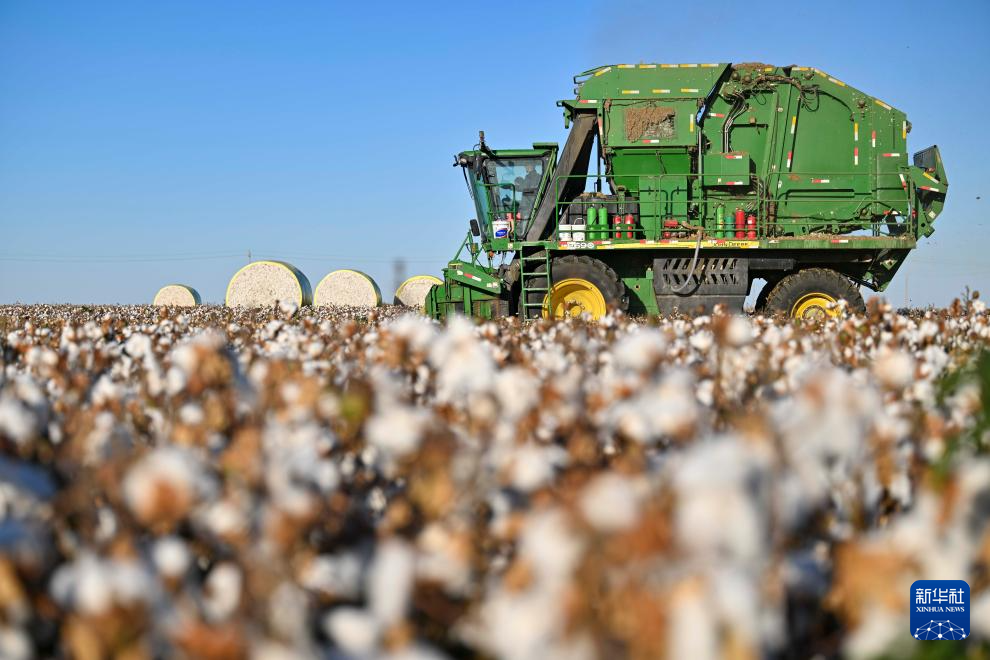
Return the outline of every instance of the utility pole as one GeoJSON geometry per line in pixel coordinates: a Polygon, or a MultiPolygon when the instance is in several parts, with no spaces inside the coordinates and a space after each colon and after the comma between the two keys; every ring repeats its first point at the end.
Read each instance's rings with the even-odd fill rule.
{"type": "Polygon", "coordinates": [[[393,278],[394,282],[393,287],[393,291],[398,291],[399,287],[405,279],[406,266],[404,258],[396,258],[393,262],[393,278]]]}
{"type": "Polygon", "coordinates": [[[904,280],[904,304],[905,308],[909,307],[909,274],[906,270],[904,274],[905,275],[904,280]]]}
{"type": "Polygon", "coordinates": [[[247,253],[247,263],[251,263],[252,259],[252,255],[251,250],[252,249],[248,248],[247,253]]]}

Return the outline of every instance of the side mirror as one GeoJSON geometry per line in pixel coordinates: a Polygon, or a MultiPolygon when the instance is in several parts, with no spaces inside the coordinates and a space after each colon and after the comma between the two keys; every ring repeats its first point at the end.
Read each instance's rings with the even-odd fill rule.
{"type": "Polygon", "coordinates": [[[471,232],[474,237],[480,237],[481,235],[480,227],[478,221],[475,219],[470,219],[469,223],[471,232]]]}

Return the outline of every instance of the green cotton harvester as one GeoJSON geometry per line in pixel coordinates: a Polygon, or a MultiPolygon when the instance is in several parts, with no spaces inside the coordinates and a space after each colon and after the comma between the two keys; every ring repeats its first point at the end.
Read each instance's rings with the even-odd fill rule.
{"type": "Polygon", "coordinates": [[[720,63],[611,65],[591,70],[574,77],[576,97],[558,102],[570,131],[562,149],[555,143],[535,143],[531,149],[492,149],[484,141],[457,156],[478,214],[456,256],[427,298],[427,312],[437,319],[456,313],[488,318],[516,315],[526,318],[589,315],[595,319],[614,309],[636,314],[694,313],[721,304],[740,311],[756,279],[766,282],[756,302],[757,310],[809,319],[864,308],[860,285],[882,292],[921,237],[929,236],[946,199],[947,178],[937,146],[907,156],[907,137],[912,125],[901,111],[815,68],[720,63]]]}

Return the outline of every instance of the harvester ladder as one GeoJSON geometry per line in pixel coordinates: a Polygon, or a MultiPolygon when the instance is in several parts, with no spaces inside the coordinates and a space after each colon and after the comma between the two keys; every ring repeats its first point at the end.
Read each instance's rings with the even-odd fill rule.
{"type": "Polygon", "coordinates": [[[546,296],[550,289],[551,277],[551,263],[550,252],[545,246],[541,245],[529,252],[525,247],[520,250],[520,279],[521,285],[520,316],[524,319],[539,318],[542,314],[546,296]],[[530,301],[530,293],[541,293],[539,302],[530,301]],[[545,286],[534,286],[533,282],[545,278],[545,286]],[[538,273],[536,269],[541,262],[545,267],[544,271],[538,273]]]}

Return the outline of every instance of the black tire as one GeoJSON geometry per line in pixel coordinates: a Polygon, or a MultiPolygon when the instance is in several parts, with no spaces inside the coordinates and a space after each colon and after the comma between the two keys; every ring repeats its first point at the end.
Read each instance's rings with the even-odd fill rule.
{"type": "MultiPolygon", "coordinates": [[[[584,255],[566,255],[552,260],[552,275],[554,283],[573,278],[583,279],[594,285],[602,293],[608,312],[619,310],[626,313],[629,306],[629,299],[624,285],[613,269],[597,259],[584,255]]],[[[529,303],[542,303],[547,292],[539,291],[529,293],[529,303]]],[[[548,287],[546,276],[532,278],[532,286],[541,287],[548,287]]],[[[537,273],[545,273],[545,266],[541,264],[533,271],[537,273]]],[[[535,306],[528,309],[539,311],[535,306]]]]}
{"type": "Polygon", "coordinates": [[[779,314],[795,317],[796,308],[801,300],[810,295],[817,293],[825,294],[835,300],[843,300],[847,302],[849,311],[856,313],[865,313],[865,304],[857,286],[847,277],[833,270],[824,268],[807,268],[786,276],[777,283],[768,294],[765,305],[766,313],[779,314]]]}
{"type": "Polygon", "coordinates": [[[766,304],[770,293],[780,280],[768,278],[767,279],[766,283],[758,295],[754,307],[754,312],[758,314],[763,314],[767,313],[766,304]]]}

